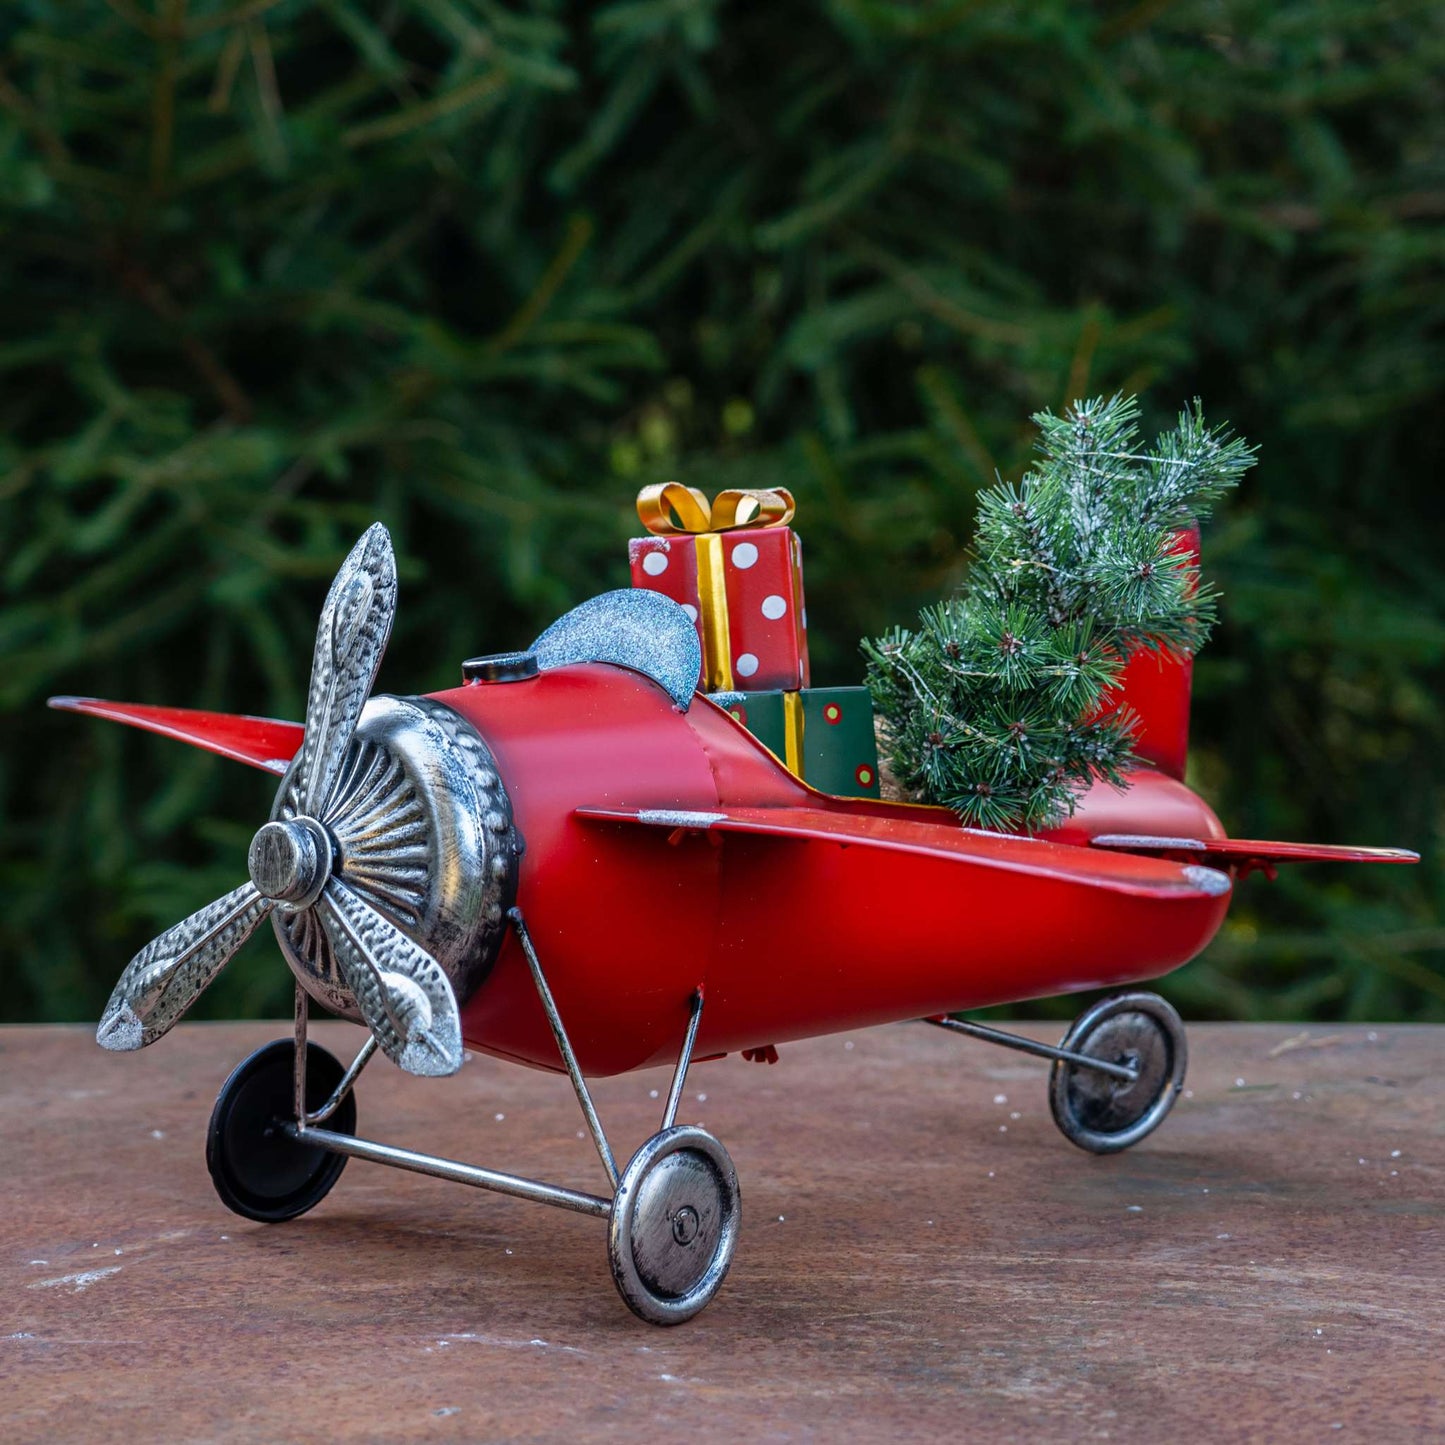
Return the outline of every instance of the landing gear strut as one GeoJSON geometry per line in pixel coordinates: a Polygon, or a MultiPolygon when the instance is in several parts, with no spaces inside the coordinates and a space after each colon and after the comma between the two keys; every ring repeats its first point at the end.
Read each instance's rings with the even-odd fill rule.
{"type": "Polygon", "coordinates": [[[1126,1149],[1150,1134],[1165,1118],[1182,1088],[1188,1060],[1184,1029],[1178,1014],[1168,1002],[1155,994],[1137,991],[1112,995],[1087,1008],[1068,1030],[1060,1046],[1051,1046],[978,1023],[939,1016],[924,1020],[939,1027],[1053,1061],[1050,1082],[1050,1104],[1056,1124],[1070,1142],[1092,1153],[1110,1153],[1126,1149]]]}
{"type": "Polygon", "coordinates": [[[701,1018],[703,994],[695,991],[659,1132],[646,1141],[620,1173],[520,911],[513,908],[511,918],[609,1184],[609,1195],[596,1195],[355,1137],[356,1108],[353,1085],[378,1047],[370,1037],[345,1072],[333,1056],[307,1040],[309,996],[297,985],[295,1038],[268,1044],[239,1065],[218,1096],[208,1138],[207,1158],[218,1193],[229,1208],[251,1219],[272,1222],[293,1218],[320,1203],[352,1156],[608,1220],[608,1259],[615,1284],[628,1307],[643,1320],[660,1325],[679,1324],[701,1311],[719,1290],[733,1258],[740,1221],[740,1194],[735,1168],[721,1142],[700,1127],[675,1125],[701,1018]]]}

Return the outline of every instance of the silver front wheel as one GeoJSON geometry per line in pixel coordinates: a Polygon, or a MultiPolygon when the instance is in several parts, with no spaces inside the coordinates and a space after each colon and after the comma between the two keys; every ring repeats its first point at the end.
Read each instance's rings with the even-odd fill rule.
{"type": "Polygon", "coordinates": [[[612,1208],[609,1233],[609,1259],[615,1283],[624,1301],[638,1317],[660,1326],[681,1323],[699,1313],[716,1294],[732,1261],[740,1220],[740,1194],[735,1169],[721,1142],[701,1128],[689,1126],[665,1129],[644,1143],[622,1174],[612,1208]]]}

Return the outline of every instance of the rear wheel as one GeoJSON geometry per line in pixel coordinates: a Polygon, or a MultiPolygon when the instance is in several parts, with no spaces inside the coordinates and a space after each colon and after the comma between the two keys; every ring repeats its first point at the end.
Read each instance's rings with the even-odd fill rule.
{"type": "MultiPolygon", "coordinates": [[[[279,1040],[262,1047],[238,1065],[218,1094],[207,1136],[206,1161],[219,1198],[238,1215],[264,1222],[279,1222],[306,1213],[326,1196],[345,1167],[347,1157],[296,1141],[285,1132],[285,1125],[295,1121],[293,1064],[296,1049],[292,1040],[279,1040]]],[[[326,1101],[344,1076],[343,1065],[331,1054],[315,1044],[307,1044],[306,1106],[316,1110],[326,1101]]],[[[356,1101],[350,1091],[326,1123],[329,1130],[353,1135],[356,1127],[356,1101]]]]}
{"type": "Polygon", "coordinates": [[[1059,1061],[1053,1065],[1050,1083],[1050,1101],[1054,1119],[1065,1137],[1082,1149],[1097,1153],[1117,1152],[1133,1145],[1153,1131],[1169,1112],[1182,1087],[1188,1058],[1184,1030],[1177,1012],[1163,998],[1145,991],[1107,997],[1083,1012],[1069,1030],[1061,1045],[1070,1051],[1134,1069],[1137,1076],[1131,1081],[1078,1064],[1059,1061]]]}

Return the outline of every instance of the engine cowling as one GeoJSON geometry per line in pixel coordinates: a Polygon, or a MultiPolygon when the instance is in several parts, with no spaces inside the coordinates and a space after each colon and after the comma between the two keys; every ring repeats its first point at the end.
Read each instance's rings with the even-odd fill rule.
{"type": "MultiPolygon", "coordinates": [[[[493,964],[505,933],[507,911],[515,901],[523,841],[516,827],[511,803],[490,749],[475,728],[451,708],[430,698],[378,695],[365,704],[326,815],[321,820],[335,854],[333,874],[438,961],[462,1004],[477,990],[493,964]]],[[[334,1013],[361,1023],[362,1015],[344,977],[329,936],[311,909],[280,905],[272,915],[280,950],[298,981],[315,1000],[334,1013]]],[[[301,814],[296,786],[300,755],[281,782],[271,814],[272,822],[290,822],[301,814]]]]}

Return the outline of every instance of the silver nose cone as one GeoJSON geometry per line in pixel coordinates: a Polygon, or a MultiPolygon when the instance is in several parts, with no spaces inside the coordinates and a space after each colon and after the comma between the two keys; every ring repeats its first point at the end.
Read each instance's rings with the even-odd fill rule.
{"type": "Polygon", "coordinates": [[[332,867],[332,850],[329,837],[322,825],[307,816],[290,820],[267,822],[254,836],[248,853],[248,866],[253,884],[264,897],[283,904],[302,907],[314,901],[327,881],[332,867]]]}

